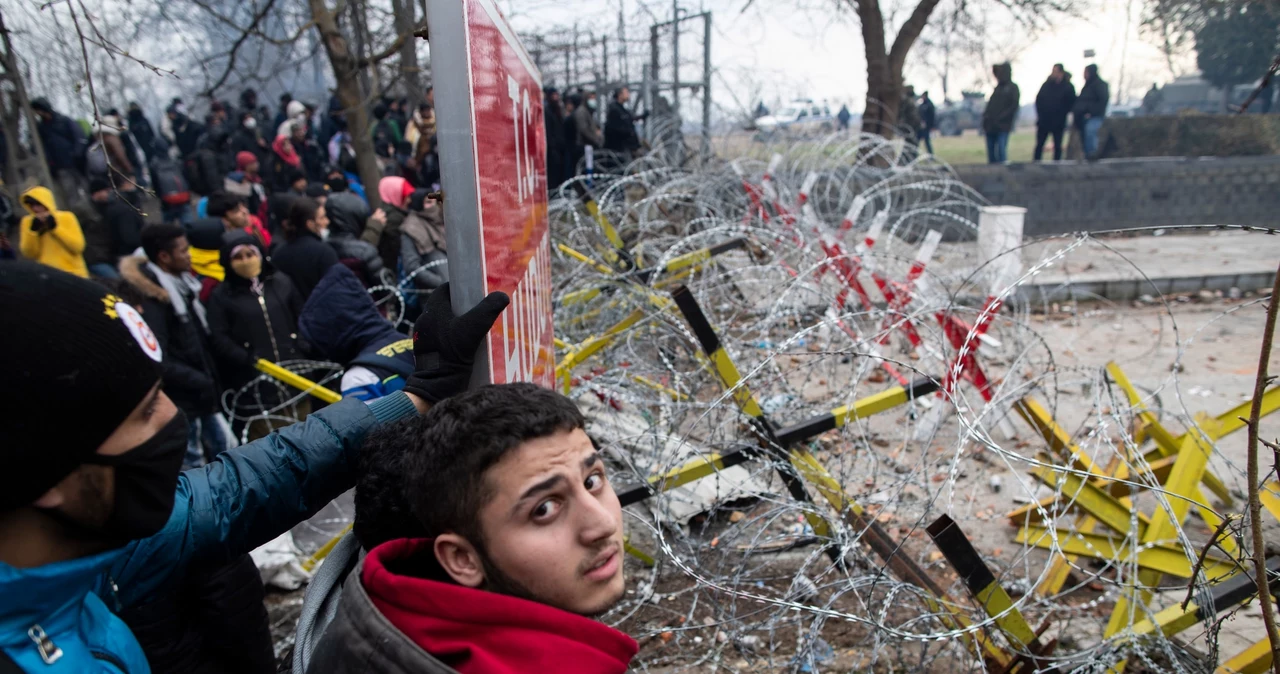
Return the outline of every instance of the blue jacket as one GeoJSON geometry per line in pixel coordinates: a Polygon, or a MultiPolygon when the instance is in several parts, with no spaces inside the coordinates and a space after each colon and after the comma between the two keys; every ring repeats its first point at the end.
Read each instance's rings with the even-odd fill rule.
{"type": "Polygon", "coordinates": [[[150,669],[140,645],[115,611],[142,602],[194,562],[225,560],[254,549],[314,514],[332,499],[354,486],[356,454],[365,437],[377,424],[407,416],[415,411],[408,397],[400,393],[367,404],[346,400],[311,415],[307,420],[249,444],[223,453],[208,466],[187,471],[179,477],[174,509],[165,528],[156,535],[98,555],[22,570],[0,562],[0,648],[26,672],[45,674],[100,672],[146,674],[150,669]],[[41,630],[61,655],[48,664],[31,635],[41,630]]]}
{"type": "Polygon", "coordinates": [[[377,375],[380,381],[374,390],[354,394],[344,391],[344,395],[354,395],[366,400],[403,388],[404,381],[413,370],[414,362],[411,339],[398,331],[379,313],[373,301],[357,276],[346,266],[340,264],[330,267],[315,288],[302,309],[298,322],[299,333],[318,353],[348,369],[357,366],[364,366],[377,375]]]}

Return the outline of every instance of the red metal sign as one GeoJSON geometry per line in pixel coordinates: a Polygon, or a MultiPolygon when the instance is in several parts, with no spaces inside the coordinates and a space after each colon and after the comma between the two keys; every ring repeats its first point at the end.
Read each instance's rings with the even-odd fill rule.
{"type": "MultiPolygon", "coordinates": [[[[554,387],[554,359],[550,256],[542,92],[539,72],[492,0],[463,0],[471,110],[471,136],[475,170],[480,249],[485,293],[499,290],[510,294],[512,302],[489,335],[488,358],[493,383],[527,381],[554,387]]],[[[456,267],[450,250],[451,277],[456,267]]],[[[437,25],[432,24],[433,46],[437,25]]]]}

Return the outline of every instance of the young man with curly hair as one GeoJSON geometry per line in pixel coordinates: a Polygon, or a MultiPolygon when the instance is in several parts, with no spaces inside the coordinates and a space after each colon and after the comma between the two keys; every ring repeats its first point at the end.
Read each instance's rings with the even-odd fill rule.
{"type": "Polygon", "coordinates": [[[638,649],[633,639],[590,618],[609,610],[624,594],[622,508],[605,472],[603,460],[584,431],[585,419],[570,399],[529,383],[481,387],[439,403],[421,418],[387,426],[366,440],[366,457],[381,457],[390,463],[374,468],[367,466],[357,488],[356,534],[371,551],[347,578],[335,616],[311,655],[308,672],[381,672],[474,673],[557,672],[573,674],[623,674],[638,649]],[[381,516],[371,522],[370,510],[381,516]]]}

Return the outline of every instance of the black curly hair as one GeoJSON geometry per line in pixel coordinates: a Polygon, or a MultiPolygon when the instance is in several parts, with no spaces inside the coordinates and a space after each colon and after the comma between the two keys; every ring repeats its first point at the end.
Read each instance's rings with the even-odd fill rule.
{"type": "Polygon", "coordinates": [[[426,530],[412,514],[405,492],[405,467],[407,456],[415,450],[414,438],[416,426],[422,418],[415,416],[377,427],[366,439],[357,458],[357,477],[354,498],[355,513],[353,531],[364,550],[369,550],[387,541],[402,538],[421,538],[427,536],[426,530]]]}
{"type": "Polygon", "coordinates": [[[353,531],[366,551],[387,541],[402,538],[428,538],[451,530],[478,544],[483,544],[478,525],[478,511],[491,496],[482,479],[485,471],[525,441],[564,431],[584,428],[586,420],[573,402],[556,392],[527,383],[484,386],[435,404],[425,415],[410,417],[378,428],[365,440],[358,459],[353,531]]]}
{"type": "MultiPolygon", "coordinates": [[[[398,445],[404,458],[404,495],[426,538],[453,531],[478,545],[485,543],[478,522],[478,512],[493,494],[483,478],[487,470],[526,441],[585,427],[585,418],[572,401],[557,392],[527,383],[515,383],[480,387],[436,404],[424,415],[396,425],[394,443],[398,445]]],[[[359,520],[359,506],[357,502],[357,524],[359,520]]]]}

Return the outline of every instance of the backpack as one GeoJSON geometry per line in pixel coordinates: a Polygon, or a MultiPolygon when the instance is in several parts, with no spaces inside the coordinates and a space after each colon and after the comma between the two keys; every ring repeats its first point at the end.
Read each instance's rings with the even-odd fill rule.
{"type": "Polygon", "coordinates": [[[190,190],[181,169],[175,161],[162,154],[158,154],[152,163],[151,170],[154,188],[161,201],[167,205],[182,205],[190,202],[190,190]]]}

